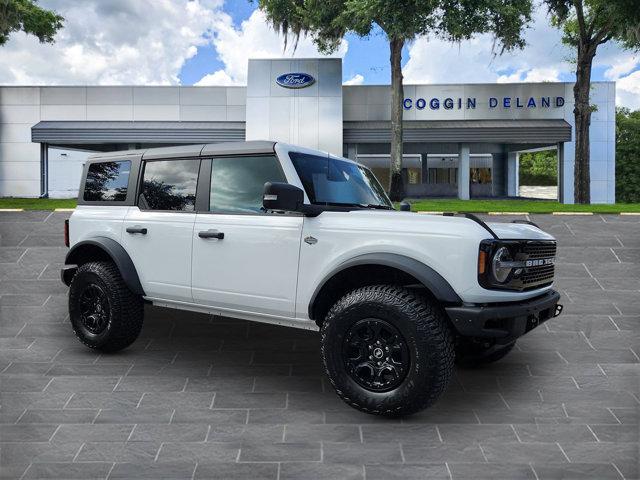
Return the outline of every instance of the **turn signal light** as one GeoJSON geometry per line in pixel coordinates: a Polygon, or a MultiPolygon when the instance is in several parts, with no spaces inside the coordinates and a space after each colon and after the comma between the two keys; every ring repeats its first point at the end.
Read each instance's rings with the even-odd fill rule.
{"type": "Polygon", "coordinates": [[[478,273],[483,275],[486,271],[487,259],[487,252],[483,250],[479,250],[478,265],[478,273]]]}

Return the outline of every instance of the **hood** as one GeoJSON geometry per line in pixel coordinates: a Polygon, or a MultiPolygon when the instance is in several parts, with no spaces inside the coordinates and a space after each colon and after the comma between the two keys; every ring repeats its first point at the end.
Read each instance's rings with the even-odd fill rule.
{"type": "Polygon", "coordinates": [[[521,223],[499,222],[487,222],[487,226],[492,229],[499,238],[504,240],[509,239],[515,239],[520,240],[524,239],[529,240],[554,240],[554,237],[533,225],[521,223]]]}
{"type": "MultiPolygon", "coordinates": [[[[384,210],[355,210],[346,215],[333,212],[326,212],[316,218],[321,222],[328,221],[327,226],[354,229],[411,233],[443,235],[452,236],[467,236],[472,235],[481,238],[491,238],[491,234],[483,227],[474,221],[461,215],[453,216],[446,216],[431,214],[418,214],[414,212],[404,212],[384,210]]],[[[555,240],[552,236],[533,225],[521,223],[491,222],[486,224],[501,239],[534,240],[555,240]]]]}

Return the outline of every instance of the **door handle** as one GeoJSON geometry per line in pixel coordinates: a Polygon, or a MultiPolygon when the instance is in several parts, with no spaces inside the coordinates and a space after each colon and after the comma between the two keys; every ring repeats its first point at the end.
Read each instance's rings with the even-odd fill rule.
{"type": "Polygon", "coordinates": [[[147,228],[140,227],[136,226],[137,227],[128,227],[126,228],[126,232],[132,234],[139,234],[146,235],[147,233],[147,228]]]}
{"type": "Polygon", "coordinates": [[[199,237],[204,239],[213,238],[220,239],[220,240],[224,239],[224,234],[223,232],[219,232],[216,230],[209,229],[211,230],[204,231],[200,231],[198,234],[199,237]]]}

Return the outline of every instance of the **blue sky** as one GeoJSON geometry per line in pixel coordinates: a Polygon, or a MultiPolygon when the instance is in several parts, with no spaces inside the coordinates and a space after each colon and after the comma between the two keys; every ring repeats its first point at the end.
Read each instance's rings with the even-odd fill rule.
{"type": "MultiPolygon", "coordinates": [[[[44,7],[54,9],[65,17],[65,26],[56,36],[55,44],[40,44],[35,37],[16,32],[0,51],[0,84],[19,85],[245,85],[248,58],[272,58],[293,55],[291,49],[283,53],[283,38],[271,29],[256,4],[245,0],[39,0],[44,7]]],[[[403,72],[406,84],[572,81],[574,77],[570,51],[562,44],[560,32],[551,26],[545,10],[538,6],[534,11],[532,23],[524,35],[528,46],[522,51],[510,52],[497,57],[492,54],[492,38],[486,34],[458,44],[451,44],[436,38],[418,38],[403,49],[403,72]]],[[[351,84],[390,84],[389,48],[384,36],[379,30],[366,38],[348,34],[334,55],[343,58],[343,81],[351,84]]],[[[612,43],[598,49],[592,79],[616,81],[617,103],[640,109],[640,54],[626,51],[612,43]]],[[[295,56],[313,57],[320,55],[310,39],[302,38],[295,56]]]]}
{"type": "MultiPolygon", "coordinates": [[[[388,84],[390,80],[389,51],[388,44],[381,30],[377,29],[370,37],[361,38],[352,34],[347,35],[348,50],[343,60],[343,80],[347,81],[357,75],[363,75],[363,84],[388,84]]],[[[197,82],[205,75],[214,71],[224,68],[224,64],[220,59],[214,45],[207,45],[198,48],[197,54],[186,62],[180,71],[179,77],[182,84],[193,84],[197,82]]],[[[243,21],[247,21],[257,7],[257,3],[246,0],[225,1],[223,10],[231,16],[235,28],[240,29],[243,21]]],[[[592,80],[607,80],[605,73],[609,67],[603,66],[594,66],[592,80]]],[[[557,79],[561,81],[572,81],[575,77],[572,71],[565,70],[558,72],[557,79]]],[[[515,67],[506,67],[495,71],[500,74],[506,76],[512,75],[519,70],[515,67]]],[[[409,60],[409,47],[405,47],[403,51],[403,67],[409,60]]]]}

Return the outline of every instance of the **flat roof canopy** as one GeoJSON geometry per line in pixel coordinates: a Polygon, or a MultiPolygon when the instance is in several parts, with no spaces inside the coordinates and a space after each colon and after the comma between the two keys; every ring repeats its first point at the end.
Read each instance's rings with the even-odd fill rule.
{"type": "Polygon", "coordinates": [[[177,144],[230,142],[245,140],[245,122],[183,122],[161,121],[42,121],[32,127],[31,132],[32,142],[58,144],[79,144],[132,143],[177,144]]]}
{"type": "MultiPolygon", "coordinates": [[[[183,122],[161,121],[42,121],[31,128],[32,142],[69,145],[123,143],[185,144],[245,141],[245,122],[183,122]]],[[[551,144],[571,140],[571,126],[564,120],[488,120],[404,121],[404,141],[439,143],[474,142],[533,144],[551,144]]],[[[391,123],[387,121],[345,121],[343,125],[345,143],[389,143],[391,139],[391,123]]]]}
{"type": "MultiPolygon", "coordinates": [[[[554,119],[550,120],[471,120],[403,121],[403,138],[405,143],[412,142],[446,143],[467,142],[481,143],[485,142],[498,143],[522,143],[549,144],[571,140],[571,127],[564,119],[554,119]]],[[[344,121],[344,143],[389,143],[391,139],[391,121],[344,121]]]]}

